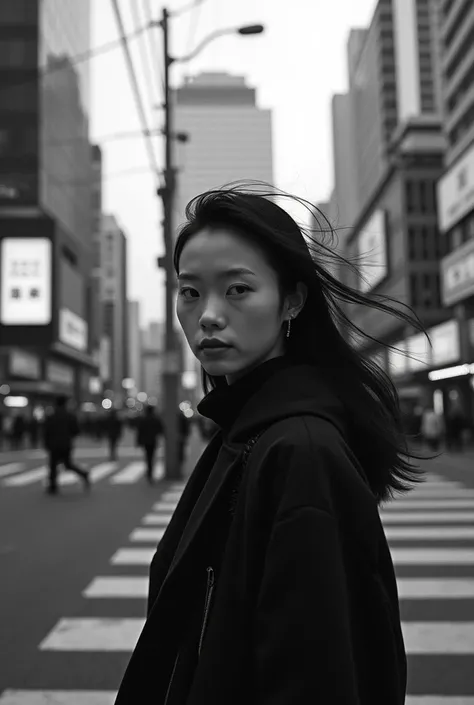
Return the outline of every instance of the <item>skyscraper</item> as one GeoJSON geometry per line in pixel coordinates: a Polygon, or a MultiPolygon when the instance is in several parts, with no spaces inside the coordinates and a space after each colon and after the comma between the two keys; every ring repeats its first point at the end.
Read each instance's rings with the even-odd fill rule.
{"type": "MultiPolygon", "coordinates": [[[[457,362],[472,363],[474,352],[474,48],[474,3],[466,2],[440,2],[441,10],[440,47],[441,51],[445,133],[447,138],[447,147],[444,173],[438,184],[439,227],[446,256],[442,259],[442,301],[454,317],[460,330],[459,342],[460,352],[457,362]]],[[[471,423],[474,417],[471,368],[467,366],[464,374],[454,378],[457,370],[445,370],[445,386],[449,386],[452,397],[461,401],[465,412],[471,423]]]]}
{"type": "Polygon", "coordinates": [[[114,215],[104,214],[102,218],[101,249],[102,291],[101,297],[104,307],[104,332],[111,342],[110,378],[107,382],[108,389],[114,392],[116,401],[120,400],[123,392],[122,387],[122,380],[129,376],[128,353],[128,318],[127,295],[127,242],[125,234],[119,225],[114,215]]]}
{"type": "MultiPolygon", "coordinates": [[[[178,148],[176,161],[178,166],[177,198],[174,219],[176,228],[183,222],[185,206],[195,196],[209,189],[219,187],[234,181],[246,179],[273,182],[272,121],[271,111],[257,107],[256,90],[247,86],[244,77],[220,73],[203,73],[185,81],[184,85],[177,89],[174,96],[176,107],[176,131],[186,133],[189,140],[178,148]]],[[[199,366],[183,338],[185,367],[184,372],[196,372],[199,366]]]]}
{"type": "MultiPolygon", "coordinates": [[[[26,381],[20,375],[10,373],[11,388],[27,394],[31,401],[45,403],[52,394],[64,392],[79,399],[87,395],[88,379],[94,370],[89,337],[89,318],[91,307],[91,156],[88,135],[89,111],[89,62],[77,63],[76,58],[90,48],[90,0],[42,0],[20,0],[0,3],[0,255],[1,259],[0,336],[3,345],[10,346],[28,356],[35,374],[26,381]]],[[[8,352],[10,371],[19,369],[13,352],[8,352]]]]}

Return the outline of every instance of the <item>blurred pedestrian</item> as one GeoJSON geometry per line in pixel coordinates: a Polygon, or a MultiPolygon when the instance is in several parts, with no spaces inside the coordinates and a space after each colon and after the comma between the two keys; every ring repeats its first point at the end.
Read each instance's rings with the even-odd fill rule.
{"type": "Polygon", "coordinates": [[[29,437],[29,440],[31,448],[36,448],[38,444],[39,437],[40,425],[38,420],[34,414],[32,414],[28,421],[27,426],[27,433],[29,437]]]}
{"type": "Polygon", "coordinates": [[[14,417],[11,434],[11,441],[12,449],[19,450],[23,447],[26,430],[26,421],[23,415],[24,414],[19,413],[14,417]]]}
{"type": "Polygon", "coordinates": [[[164,431],[163,424],[159,415],[155,414],[153,406],[146,406],[144,415],[138,419],[137,426],[137,445],[144,449],[146,462],[146,476],[151,485],[153,481],[153,476],[154,460],[159,440],[164,431]]]}
{"type": "Polygon", "coordinates": [[[47,492],[51,494],[57,494],[57,473],[58,465],[62,464],[66,469],[74,472],[80,476],[86,488],[90,487],[89,473],[76,465],[71,458],[73,447],[73,441],[79,432],[78,422],[74,414],[67,409],[67,397],[58,397],[54,412],[46,418],[44,425],[44,441],[45,447],[49,454],[49,481],[47,492]]]}
{"type": "Polygon", "coordinates": [[[421,430],[423,438],[431,450],[435,452],[439,449],[444,432],[444,423],[441,414],[437,413],[432,407],[429,407],[424,410],[422,418],[421,430]]]}
{"type": "Polygon", "coordinates": [[[448,451],[459,452],[463,452],[464,448],[464,440],[463,435],[467,425],[463,410],[459,404],[453,404],[446,416],[446,443],[448,451]]]}
{"type": "Polygon", "coordinates": [[[112,409],[108,414],[104,420],[104,431],[109,444],[109,448],[110,460],[116,461],[117,457],[117,445],[122,433],[122,422],[120,419],[116,410],[112,409]]]}
{"type": "Polygon", "coordinates": [[[178,411],[178,462],[181,469],[183,465],[185,458],[187,441],[189,436],[190,431],[191,423],[190,419],[185,416],[181,411],[178,411]]]}

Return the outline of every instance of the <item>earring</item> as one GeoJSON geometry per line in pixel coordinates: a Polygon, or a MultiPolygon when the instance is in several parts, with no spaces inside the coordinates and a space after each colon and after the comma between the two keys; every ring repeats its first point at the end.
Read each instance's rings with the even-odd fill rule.
{"type": "Polygon", "coordinates": [[[291,318],[289,318],[287,324],[287,329],[286,338],[288,338],[290,337],[291,327],[291,318]]]}

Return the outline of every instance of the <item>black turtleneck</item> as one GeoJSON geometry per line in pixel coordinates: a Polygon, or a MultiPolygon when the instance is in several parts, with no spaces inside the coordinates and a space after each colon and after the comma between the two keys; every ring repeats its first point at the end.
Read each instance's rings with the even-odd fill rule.
{"type": "Polygon", "coordinates": [[[202,399],[197,408],[200,414],[212,420],[227,434],[248,399],[255,394],[270,377],[279,370],[287,367],[293,363],[285,356],[278,356],[262,363],[230,385],[223,385],[212,390],[202,399]]]}

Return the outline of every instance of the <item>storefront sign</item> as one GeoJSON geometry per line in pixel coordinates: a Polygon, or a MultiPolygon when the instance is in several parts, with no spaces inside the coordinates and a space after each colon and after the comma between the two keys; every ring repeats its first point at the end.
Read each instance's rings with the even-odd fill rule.
{"type": "Polygon", "coordinates": [[[10,375],[30,379],[40,379],[41,375],[41,366],[40,359],[36,356],[22,350],[15,350],[10,353],[9,362],[9,371],[10,375]]]}
{"type": "Polygon", "coordinates": [[[441,260],[441,291],[442,301],[444,306],[450,306],[474,294],[474,239],[469,241],[449,255],[441,260]]]}
{"type": "Polygon", "coordinates": [[[436,366],[448,364],[458,361],[461,355],[460,346],[460,338],[459,325],[458,321],[453,319],[432,328],[428,332],[431,339],[432,346],[431,351],[431,366],[436,366]]]}
{"type": "Polygon", "coordinates": [[[386,215],[384,210],[376,210],[358,236],[358,253],[360,258],[360,262],[359,266],[361,275],[359,287],[362,292],[366,292],[370,291],[386,277],[388,268],[387,255],[386,226],[386,215]]]}
{"type": "Polygon", "coordinates": [[[474,208],[474,144],[463,157],[442,177],[438,183],[438,195],[439,227],[442,232],[448,231],[474,208]]]}
{"type": "Polygon", "coordinates": [[[52,243],[48,238],[7,238],[1,239],[0,300],[0,322],[4,325],[48,325],[51,321],[52,243]]]}
{"type": "Polygon", "coordinates": [[[59,313],[59,339],[64,343],[78,350],[83,351],[87,350],[88,327],[85,321],[68,309],[62,308],[59,313]]]}
{"type": "Polygon", "coordinates": [[[67,365],[54,361],[48,361],[46,365],[46,377],[49,382],[65,387],[70,388],[74,387],[74,369],[67,365]]]}

